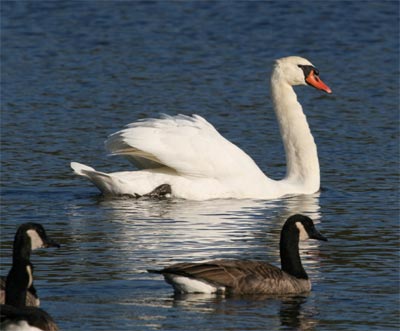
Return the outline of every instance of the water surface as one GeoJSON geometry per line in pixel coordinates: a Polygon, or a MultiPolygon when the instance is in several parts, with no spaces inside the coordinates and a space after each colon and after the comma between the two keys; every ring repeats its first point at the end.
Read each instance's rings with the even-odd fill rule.
{"type": "Polygon", "coordinates": [[[278,1],[254,2],[54,2],[2,1],[1,6],[2,69],[1,77],[1,275],[10,269],[12,241],[17,225],[29,221],[41,222],[62,247],[34,252],[35,281],[44,309],[52,315],[62,330],[318,330],[397,330],[399,326],[399,193],[398,189],[399,131],[398,123],[399,97],[399,4],[393,1],[335,2],[278,1]],[[289,55],[300,55],[308,58],[319,68],[322,78],[334,91],[330,96],[306,87],[296,88],[317,144],[320,160],[322,189],[318,194],[271,200],[219,200],[195,202],[172,199],[163,201],[102,198],[91,184],[73,175],[68,162],[79,161],[105,171],[129,170],[131,165],[123,159],[106,157],[103,142],[109,134],[138,119],[165,113],[200,114],[209,120],[224,136],[244,149],[271,178],[280,178],[285,174],[283,149],[271,104],[268,81],[274,59],[289,55]],[[294,297],[262,297],[175,296],[161,277],[145,272],[171,263],[216,258],[264,259],[279,266],[278,242],[281,226],[289,215],[300,212],[311,216],[329,242],[308,241],[300,246],[304,265],[313,283],[313,290],[309,295],[294,297]]]}

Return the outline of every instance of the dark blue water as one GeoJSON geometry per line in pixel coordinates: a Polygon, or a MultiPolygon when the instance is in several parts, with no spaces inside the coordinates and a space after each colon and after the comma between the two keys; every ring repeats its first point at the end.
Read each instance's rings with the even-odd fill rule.
{"type": "Polygon", "coordinates": [[[63,246],[57,250],[43,250],[34,254],[35,280],[42,304],[64,330],[397,330],[399,325],[399,3],[395,1],[342,1],[329,2],[287,1],[220,2],[1,1],[1,275],[10,269],[12,240],[18,224],[29,221],[41,222],[63,246]],[[109,134],[138,119],[165,113],[200,114],[209,120],[222,134],[245,150],[271,178],[281,178],[285,172],[283,149],[269,94],[269,77],[274,59],[289,55],[298,55],[308,58],[319,68],[322,78],[333,90],[332,96],[304,87],[296,88],[319,150],[322,189],[319,194],[274,200],[221,200],[201,202],[174,200],[161,201],[102,198],[91,184],[73,176],[69,166],[70,161],[84,162],[104,171],[130,170],[131,165],[123,159],[106,157],[103,142],[109,134]],[[314,218],[319,228],[330,240],[326,243],[307,242],[301,246],[304,264],[313,283],[310,295],[298,297],[257,297],[173,296],[171,289],[160,277],[146,273],[146,269],[159,267],[175,262],[220,258],[265,259],[279,266],[278,242],[280,229],[287,216],[300,211],[314,218]]]}

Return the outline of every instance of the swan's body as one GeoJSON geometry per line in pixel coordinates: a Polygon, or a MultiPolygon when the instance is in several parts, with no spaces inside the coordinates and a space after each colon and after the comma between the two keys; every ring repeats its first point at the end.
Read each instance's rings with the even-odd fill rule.
{"type": "Polygon", "coordinates": [[[298,57],[288,57],[276,61],[271,80],[272,97],[286,152],[287,166],[287,173],[284,179],[278,181],[268,178],[245,152],[221,136],[213,126],[200,116],[165,116],[160,119],[149,119],[132,123],[125,129],[111,135],[105,145],[112,155],[124,155],[141,170],[106,174],[84,165],[72,161],[71,166],[76,174],[89,178],[105,195],[124,195],[141,196],[151,192],[160,185],[169,185],[173,196],[186,199],[201,200],[220,198],[255,198],[266,199],[275,198],[290,194],[312,194],[319,190],[320,179],[317,149],[306,119],[292,86],[309,84],[330,94],[330,89],[318,77],[318,72],[308,60],[298,57]]]}
{"type": "Polygon", "coordinates": [[[162,274],[167,282],[172,285],[176,293],[209,293],[248,294],[297,294],[311,291],[311,283],[301,263],[298,246],[299,240],[305,240],[309,238],[321,240],[328,240],[315,229],[312,219],[302,215],[292,215],[285,223],[281,231],[280,252],[282,269],[262,261],[240,260],[217,260],[200,263],[181,263],[172,265],[161,270],[149,270],[149,272],[162,274]]]}

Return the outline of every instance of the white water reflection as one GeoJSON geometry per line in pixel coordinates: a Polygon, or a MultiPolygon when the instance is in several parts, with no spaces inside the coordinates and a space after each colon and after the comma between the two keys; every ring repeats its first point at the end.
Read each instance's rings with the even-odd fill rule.
{"type": "Polygon", "coordinates": [[[233,219],[258,219],[264,217],[277,217],[284,220],[291,215],[298,213],[305,214],[313,219],[315,223],[319,223],[320,218],[319,193],[312,195],[305,195],[295,196],[277,200],[223,199],[203,201],[193,201],[173,199],[158,200],[148,199],[117,199],[101,198],[99,201],[99,206],[107,210],[111,219],[120,222],[130,222],[135,220],[148,219],[170,219],[178,221],[199,222],[203,222],[206,224],[220,220],[233,219]]]}
{"type": "MultiPolygon", "coordinates": [[[[280,231],[286,219],[296,213],[302,213],[311,217],[316,223],[320,222],[319,194],[290,197],[280,200],[251,200],[221,199],[201,202],[171,199],[162,200],[142,199],[137,200],[129,199],[99,199],[98,204],[103,212],[103,221],[112,224],[113,233],[106,234],[112,237],[113,245],[117,246],[119,253],[126,255],[127,261],[135,256],[141,260],[131,264],[133,271],[144,270],[151,267],[162,266],[168,263],[195,260],[204,260],[218,258],[229,258],[264,259],[266,251],[272,263],[280,265],[278,247],[280,231]]],[[[319,254],[315,250],[318,246],[318,241],[310,240],[301,244],[302,253],[314,252],[314,256],[319,254]]],[[[305,256],[304,262],[310,270],[318,261],[305,256]]],[[[76,209],[72,212],[75,218],[84,219],[85,215],[79,215],[80,210],[76,209]]],[[[78,227],[74,232],[80,236],[81,232],[78,227]]],[[[86,240],[95,241],[100,238],[92,238],[86,240]]],[[[85,231],[89,237],[91,231],[85,231]]],[[[79,228],[83,224],[76,224],[79,228]]],[[[100,234],[96,231],[96,237],[100,234]]]]}

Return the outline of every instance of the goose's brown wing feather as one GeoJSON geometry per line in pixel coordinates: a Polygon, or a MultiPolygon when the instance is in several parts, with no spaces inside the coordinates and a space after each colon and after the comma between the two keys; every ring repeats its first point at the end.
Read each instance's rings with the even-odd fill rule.
{"type": "Polygon", "coordinates": [[[253,261],[231,260],[215,260],[210,262],[200,263],[183,263],[175,264],[160,271],[160,273],[167,274],[174,274],[205,281],[212,284],[226,287],[228,292],[241,293],[262,293],[273,292],[273,289],[280,280],[285,279],[288,275],[283,272],[278,268],[272,265],[263,262],[253,261]]]}
{"type": "MultiPolygon", "coordinates": [[[[29,306],[38,307],[40,302],[38,297],[37,296],[36,291],[32,285],[28,290],[26,296],[26,306],[29,306]]],[[[0,304],[5,304],[5,297],[6,277],[4,276],[0,276],[0,304]]]]}

